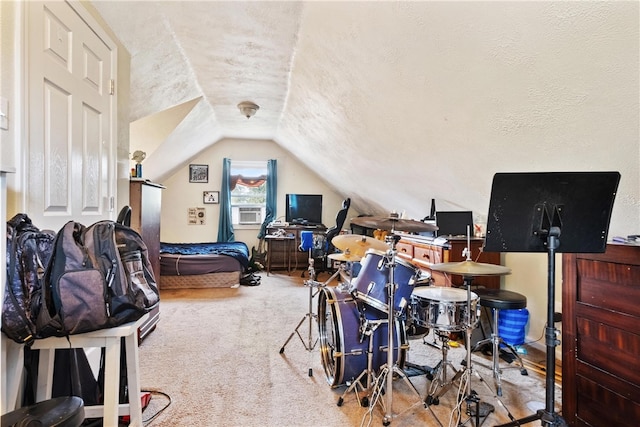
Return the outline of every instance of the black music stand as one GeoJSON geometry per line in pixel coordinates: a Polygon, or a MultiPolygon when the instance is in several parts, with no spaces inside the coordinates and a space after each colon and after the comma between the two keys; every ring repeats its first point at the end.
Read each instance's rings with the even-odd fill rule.
{"type": "Polygon", "coordinates": [[[545,409],[534,414],[496,427],[518,426],[537,420],[548,426],[567,426],[566,422],[555,411],[555,348],[559,343],[554,322],[555,280],[555,253],[600,253],[605,251],[611,213],[620,177],[619,172],[544,172],[540,173],[496,173],[493,180],[484,252],[548,252],[548,301],[547,324],[545,329],[546,359],[545,409]]]}

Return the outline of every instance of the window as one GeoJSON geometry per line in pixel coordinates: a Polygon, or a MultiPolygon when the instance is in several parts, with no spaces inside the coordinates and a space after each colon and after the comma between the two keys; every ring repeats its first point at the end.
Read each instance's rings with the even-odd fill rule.
{"type": "Polygon", "coordinates": [[[264,220],[266,213],[266,199],[267,165],[267,161],[231,161],[230,179],[231,191],[232,221],[233,225],[259,226],[264,220]]]}

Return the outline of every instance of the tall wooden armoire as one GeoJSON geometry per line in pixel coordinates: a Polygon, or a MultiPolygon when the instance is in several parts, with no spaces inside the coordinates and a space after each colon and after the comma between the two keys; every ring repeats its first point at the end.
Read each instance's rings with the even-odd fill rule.
{"type": "MultiPolygon", "coordinates": [[[[131,227],[140,233],[147,247],[149,259],[151,263],[156,281],[157,286],[159,286],[160,280],[160,235],[161,201],[162,191],[165,187],[159,184],[139,179],[132,178],[130,184],[130,205],[132,210],[131,215],[131,227]]],[[[139,333],[139,341],[143,340],[149,333],[153,331],[159,320],[159,307],[156,307],[150,314],[149,320],[141,326],[139,333]]]]}

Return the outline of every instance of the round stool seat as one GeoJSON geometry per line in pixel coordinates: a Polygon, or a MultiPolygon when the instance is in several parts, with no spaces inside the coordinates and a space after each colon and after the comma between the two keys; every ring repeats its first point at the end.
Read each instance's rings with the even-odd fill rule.
{"type": "Polygon", "coordinates": [[[527,300],[524,295],[511,291],[500,289],[481,289],[473,290],[479,297],[481,306],[490,308],[501,309],[521,309],[526,307],[527,300]]]}
{"type": "Polygon", "coordinates": [[[1,416],[1,425],[5,426],[36,427],[40,426],[63,427],[80,427],[84,421],[84,405],[83,401],[80,397],[73,396],[69,397],[60,397],[42,401],[27,407],[20,408],[1,416]]]}

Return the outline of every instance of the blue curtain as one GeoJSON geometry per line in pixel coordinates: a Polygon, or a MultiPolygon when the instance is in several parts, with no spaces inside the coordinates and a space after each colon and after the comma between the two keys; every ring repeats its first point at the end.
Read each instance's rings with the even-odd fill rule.
{"type": "Polygon", "coordinates": [[[261,226],[260,231],[257,237],[260,239],[264,238],[266,234],[266,229],[268,224],[275,220],[277,211],[277,160],[273,159],[268,161],[267,166],[267,177],[266,200],[266,213],[265,218],[261,226]]]}
{"type": "Polygon", "coordinates": [[[220,211],[217,241],[220,242],[231,242],[235,240],[232,219],[231,194],[230,181],[231,159],[225,158],[223,159],[222,178],[222,182],[220,194],[220,211]]]}

